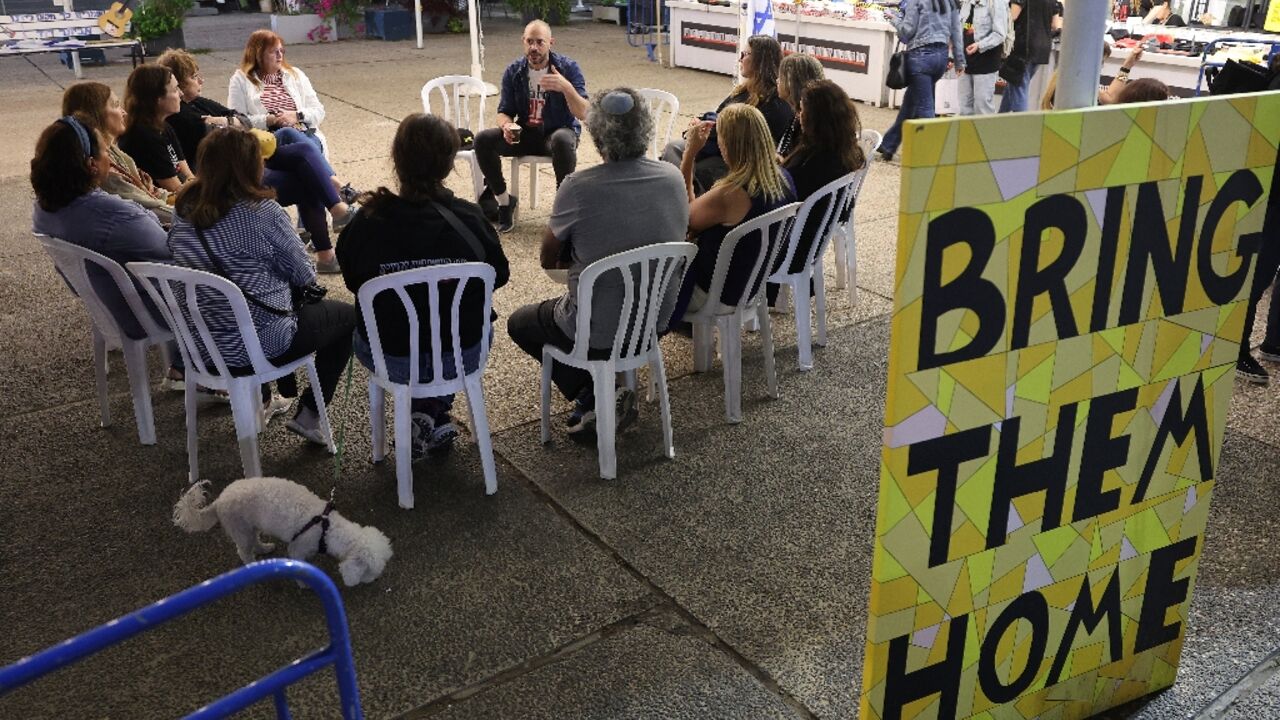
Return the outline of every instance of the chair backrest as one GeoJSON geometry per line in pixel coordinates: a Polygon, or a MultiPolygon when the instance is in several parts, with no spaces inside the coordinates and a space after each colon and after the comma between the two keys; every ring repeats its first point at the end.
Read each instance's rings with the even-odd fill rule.
{"type": "Polygon", "coordinates": [[[90,267],[96,268],[96,273],[106,277],[119,293],[141,329],[148,338],[167,338],[171,333],[160,325],[145,305],[131,277],[118,263],[98,253],[57,238],[39,234],[35,234],[57,269],[83,303],[97,332],[113,347],[119,347],[127,336],[110,307],[114,301],[103,296],[103,286],[111,287],[100,280],[96,286],[90,275],[90,267]]]}
{"type": "Polygon", "coordinates": [[[640,96],[644,97],[649,104],[654,121],[654,134],[650,149],[650,157],[658,159],[662,151],[670,140],[679,110],[680,105],[677,97],[673,94],[664,90],[649,88],[644,88],[637,91],[640,96]]]}
{"type": "Polygon", "coordinates": [[[579,275],[577,291],[577,323],[574,341],[573,356],[587,361],[590,345],[594,290],[598,279],[615,272],[623,281],[623,298],[611,348],[610,359],[615,361],[649,354],[656,339],[657,324],[673,277],[680,277],[697,252],[697,246],[686,242],[670,242],[646,246],[615,254],[591,263],[579,275]]]}
{"type": "Polygon", "coordinates": [[[421,96],[424,113],[435,114],[447,120],[457,128],[467,128],[477,132],[483,128],[486,110],[485,87],[482,81],[467,75],[449,75],[435,78],[426,83],[421,90],[421,96]],[[433,112],[432,101],[433,95],[436,99],[439,112],[433,112]]]}
{"type": "MultiPolygon", "coordinates": [[[[374,371],[380,378],[389,379],[382,343],[374,310],[374,300],[381,292],[394,292],[401,302],[409,324],[409,385],[437,383],[443,375],[443,353],[447,350],[452,353],[456,380],[466,375],[462,359],[463,346],[460,337],[460,309],[465,290],[470,282],[480,282],[483,289],[482,323],[487,325],[490,317],[496,273],[491,265],[479,262],[469,262],[419,268],[390,273],[365,282],[358,291],[358,299],[375,365],[374,371]],[[424,380],[419,377],[422,353],[419,310],[408,293],[409,287],[426,284],[428,306],[425,310],[431,319],[430,328],[431,377],[424,380]],[[451,328],[448,345],[442,343],[441,324],[433,319],[442,317],[440,290],[441,283],[453,283],[453,298],[447,310],[451,328]]],[[[485,366],[490,347],[490,333],[487,327],[481,327],[481,351],[477,368],[481,370],[485,366]]]]}
{"type": "Polygon", "coordinates": [[[166,264],[134,262],[128,264],[129,271],[144,281],[143,285],[161,310],[175,335],[188,372],[201,376],[217,376],[228,378],[232,375],[224,356],[231,348],[219,347],[209,326],[209,318],[221,316],[229,310],[238,330],[239,340],[256,375],[274,368],[265,356],[245,298],[240,288],[229,280],[207,272],[166,264]],[[206,353],[211,362],[205,362],[206,353]]]}
{"type": "Polygon", "coordinates": [[[806,227],[810,225],[814,228],[813,239],[807,250],[802,267],[812,266],[825,250],[832,231],[843,217],[852,217],[852,207],[858,189],[865,174],[866,163],[863,168],[840,177],[817,190],[802,203],[798,211],[783,252],[778,263],[772,267],[778,268],[776,275],[787,275],[799,248],[800,239],[805,233],[806,227]],[[820,203],[824,205],[819,216],[813,213],[820,203]]]}
{"type": "Polygon", "coordinates": [[[788,241],[793,222],[801,203],[792,202],[734,227],[725,237],[720,246],[705,304],[695,313],[694,317],[707,317],[726,314],[754,306],[765,286],[764,279],[776,265],[778,254],[788,241]],[[724,305],[722,300],[730,266],[736,255],[739,263],[747,263],[751,269],[741,295],[734,305],[724,305]],[[759,246],[754,255],[737,252],[744,239],[757,234],[760,240],[759,246]]]}

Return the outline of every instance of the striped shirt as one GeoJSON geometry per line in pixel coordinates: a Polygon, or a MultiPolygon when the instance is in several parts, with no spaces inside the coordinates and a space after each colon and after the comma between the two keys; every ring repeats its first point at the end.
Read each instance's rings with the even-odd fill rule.
{"type": "Polygon", "coordinates": [[[284,86],[283,71],[261,78],[263,84],[261,96],[262,103],[268,113],[273,114],[288,111],[297,112],[297,104],[284,86]]]}
{"type": "MultiPolygon", "coordinates": [[[[291,286],[306,286],[315,280],[315,270],[286,213],[275,201],[241,201],[213,226],[202,230],[205,239],[232,281],[245,293],[274,308],[288,310],[292,308],[291,286]]],[[[199,293],[203,314],[218,347],[229,367],[250,366],[234,317],[225,303],[212,294],[199,293]]],[[[274,314],[249,301],[248,309],[264,353],[268,359],[281,355],[289,348],[297,329],[296,316],[274,314]]],[[[168,238],[175,264],[221,275],[209,258],[192,224],[181,217],[176,217],[168,238]]]]}

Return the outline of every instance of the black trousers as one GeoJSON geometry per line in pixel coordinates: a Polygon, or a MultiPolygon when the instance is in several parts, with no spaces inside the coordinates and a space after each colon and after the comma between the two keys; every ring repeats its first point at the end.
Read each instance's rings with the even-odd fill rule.
{"type": "MultiPolygon", "coordinates": [[[[297,331],[289,348],[283,353],[271,359],[274,364],[286,363],[316,352],[316,369],[325,403],[329,404],[352,351],[352,334],[356,324],[356,313],[353,304],[327,299],[320,302],[301,306],[297,311],[297,331]]],[[[287,375],[276,382],[281,394],[291,398],[297,394],[296,379],[287,375]]],[[[314,411],[317,407],[312,388],[308,387],[302,395],[301,404],[314,411]]],[[[264,384],[264,398],[269,396],[269,390],[264,384]]]]}
{"type": "MultiPolygon", "coordinates": [[[[574,340],[563,332],[554,320],[554,308],[559,299],[549,299],[538,303],[522,306],[511,315],[507,324],[510,337],[523,351],[541,362],[543,346],[549,344],[568,352],[574,348],[574,340]]],[[[552,381],[567,399],[574,400],[585,390],[593,387],[592,375],[585,370],[555,362],[552,372],[552,381]]],[[[608,359],[612,349],[593,349],[588,352],[588,357],[594,359],[608,359]]]]}
{"type": "MultiPolygon", "coordinates": [[[[1268,204],[1264,220],[1262,245],[1258,252],[1252,287],[1248,303],[1240,351],[1240,358],[1250,355],[1250,336],[1254,323],[1258,303],[1268,287],[1275,283],[1280,265],[1280,192],[1274,189],[1274,183],[1280,180],[1280,164],[1273,173],[1273,189],[1268,198],[1268,204]]],[[[1264,343],[1270,345],[1280,341],[1280,298],[1273,292],[1264,343]]],[[[1280,151],[1276,160],[1280,163],[1280,151]]]]}
{"type": "Polygon", "coordinates": [[[476,134],[474,144],[476,158],[488,188],[497,196],[507,192],[507,185],[503,174],[501,158],[531,155],[547,155],[551,157],[557,185],[576,169],[576,150],[579,138],[571,127],[560,128],[547,135],[542,128],[537,126],[523,128],[519,143],[513,145],[506,142],[501,129],[491,128],[476,134]]]}

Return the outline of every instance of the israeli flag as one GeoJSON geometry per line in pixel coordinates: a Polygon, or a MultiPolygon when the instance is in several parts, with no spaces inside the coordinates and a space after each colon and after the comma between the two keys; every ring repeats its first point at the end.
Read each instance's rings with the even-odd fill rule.
{"type": "Polygon", "coordinates": [[[752,0],[753,10],[753,35],[768,35],[773,37],[777,36],[771,0],[752,0]]]}

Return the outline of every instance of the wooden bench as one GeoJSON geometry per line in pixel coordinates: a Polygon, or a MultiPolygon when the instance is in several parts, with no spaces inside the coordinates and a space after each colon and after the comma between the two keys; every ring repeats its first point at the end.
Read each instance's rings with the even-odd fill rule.
{"type": "Polygon", "coordinates": [[[0,57],[52,52],[70,52],[75,77],[80,80],[83,76],[79,50],[124,47],[130,48],[134,67],[143,56],[141,41],[127,38],[116,39],[104,36],[97,19],[104,13],[100,10],[73,11],[70,0],[66,1],[64,11],[11,15],[0,15],[0,57]]]}

